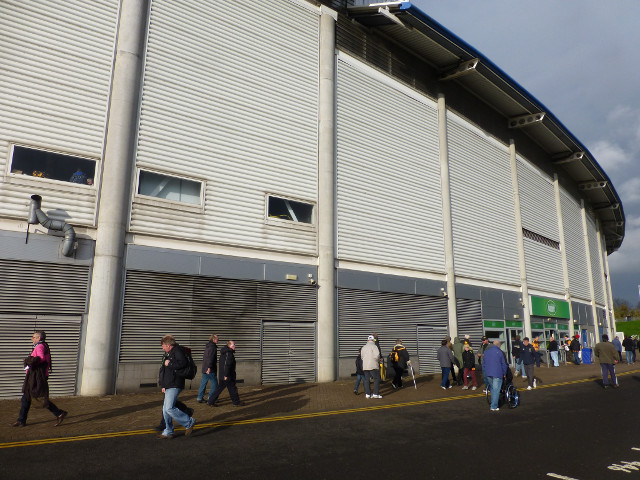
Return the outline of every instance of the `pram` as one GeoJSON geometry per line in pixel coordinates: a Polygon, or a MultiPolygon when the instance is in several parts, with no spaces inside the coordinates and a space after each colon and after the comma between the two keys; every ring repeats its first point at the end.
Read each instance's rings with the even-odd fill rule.
{"type": "MultiPolygon", "coordinates": [[[[503,380],[500,392],[500,396],[498,405],[501,406],[507,404],[511,408],[516,408],[519,404],[519,394],[513,382],[513,374],[508,367],[506,376],[503,380]]],[[[489,388],[487,388],[486,398],[489,405],[491,405],[491,392],[489,388]]]]}

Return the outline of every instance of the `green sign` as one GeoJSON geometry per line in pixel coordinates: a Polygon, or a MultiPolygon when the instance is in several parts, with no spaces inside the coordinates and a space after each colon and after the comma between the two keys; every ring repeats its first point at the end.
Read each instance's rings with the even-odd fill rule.
{"type": "Polygon", "coordinates": [[[535,316],[561,318],[570,318],[569,304],[567,301],[534,296],[531,296],[531,314],[535,316]]]}
{"type": "Polygon", "coordinates": [[[531,328],[533,329],[544,330],[544,324],[542,323],[531,323],[531,328]]]}
{"type": "Polygon", "coordinates": [[[506,326],[508,327],[515,328],[522,328],[523,322],[518,320],[507,320],[506,322],[506,326]]]}
{"type": "Polygon", "coordinates": [[[556,328],[556,323],[544,322],[545,329],[546,328],[556,328]]]}
{"type": "Polygon", "coordinates": [[[484,322],[484,326],[490,328],[500,328],[500,329],[504,328],[504,321],[485,320],[484,322]]]}
{"type": "Polygon", "coordinates": [[[569,326],[566,324],[558,324],[558,329],[561,330],[567,331],[569,330],[569,326]]]}

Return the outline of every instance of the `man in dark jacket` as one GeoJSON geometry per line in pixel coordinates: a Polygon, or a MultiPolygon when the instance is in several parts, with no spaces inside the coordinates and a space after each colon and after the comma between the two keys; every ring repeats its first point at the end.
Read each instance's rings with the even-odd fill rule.
{"type": "Polygon", "coordinates": [[[445,390],[452,387],[449,380],[449,375],[451,371],[453,363],[455,359],[453,352],[448,346],[449,340],[444,338],[441,343],[441,347],[437,351],[437,357],[441,367],[442,375],[441,388],[445,390]]]}
{"type": "Polygon", "coordinates": [[[623,348],[624,346],[626,357],[626,361],[627,365],[631,364],[633,359],[633,355],[634,347],[633,340],[630,336],[626,335],[622,343],[623,348]]]}
{"type": "Polygon", "coordinates": [[[236,384],[236,363],[234,354],[235,350],[235,341],[229,340],[226,346],[222,347],[220,351],[219,372],[219,382],[217,387],[214,392],[210,395],[207,404],[211,406],[215,406],[220,393],[227,387],[230,397],[234,406],[241,406],[241,404],[236,384]]]}
{"type": "Polygon", "coordinates": [[[392,364],[395,374],[391,384],[394,389],[402,388],[402,375],[410,362],[410,357],[406,349],[402,344],[402,340],[398,339],[391,353],[392,364]]]}
{"type": "Polygon", "coordinates": [[[613,344],[608,341],[608,334],[602,334],[602,341],[595,345],[594,354],[598,359],[601,367],[603,388],[607,389],[609,385],[608,380],[609,374],[611,377],[612,385],[615,389],[619,386],[615,372],[615,364],[618,363],[618,353],[613,344]]]}
{"type": "Polygon", "coordinates": [[[195,420],[175,406],[179,393],[184,389],[185,383],[185,378],[177,373],[188,366],[188,361],[182,348],[176,343],[175,338],[171,335],[167,335],[161,339],[162,348],[165,353],[159,373],[159,385],[164,393],[163,414],[165,425],[164,431],[158,435],[158,438],[165,439],[170,439],[174,437],[173,421],[174,419],[186,429],[185,436],[191,435],[195,424],[195,420]]]}
{"type": "Polygon", "coordinates": [[[522,360],[528,382],[527,390],[531,390],[532,388],[536,388],[536,380],[534,376],[534,366],[536,362],[537,354],[534,348],[529,342],[529,338],[525,337],[523,340],[523,344],[520,351],[520,359],[522,360]]]}
{"type": "Polygon", "coordinates": [[[203,356],[202,371],[202,377],[197,397],[197,403],[204,403],[204,396],[207,384],[210,380],[211,384],[208,398],[211,399],[213,393],[217,387],[218,383],[217,378],[217,351],[218,335],[213,334],[206,345],[203,356]]]}
{"type": "Polygon", "coordinates": [[[573,354],[574,358],[574,361],[575,365],[579,365],[581,361],[580,360],[580,351],[581,347],[580,346],[579,335],[575,335],[573,339],[570,344],[570,349],[573,354]]]}
{"type": "Polygon", "coordinates": [[[511,353],[515,363],[515,376],[516,378],[521,370],[523,378],[527,378],[526,377],[524,369],[524,366],[520,358],[520,353],[522,346],[522,342],[520,339],[520,335],[515,335],[512,341],[512,349],[511,353]]]}

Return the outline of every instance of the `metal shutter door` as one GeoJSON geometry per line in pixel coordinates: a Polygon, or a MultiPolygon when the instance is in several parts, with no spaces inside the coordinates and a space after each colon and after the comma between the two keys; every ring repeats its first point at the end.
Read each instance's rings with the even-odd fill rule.
{"type": "MultiPolygon", "coordinates": [[[[112,67],[116,26],[119,2],[115,0],[95,2],[77,0],[31,1],[2,1],[0,13],[0,51],[2,55],[2,74],[0,78],[0,117],[3,121],[0,136],[0,171],[6,171],[9,142],[46,147],[66,152],[101,158],[112,67]]],[[[57,191],[52,182],[31,180],[41,188],[50,187],[42,202],[44,210],[63,209],[67,215],[65,221],[72,224],[94,224],[96,189],[86,189],[81,193],[57,191]]],[[[20,217],[25,216],[24,201],[34,193],[34,187],[25,185],[20,177],[18,182],[0,183],[0,209],[4,214],[20,217]]]]}
{"type": "Polygon", "coordinates": [[[34,330],[44,330],[46,334],[46,340],[50,347],[52,358],[52,369],[49,379],[50,396],[54,397],[74,395],[76,388],[80,337],[82,320],[81,316],[44,316],[0,315],[0,330],[2,334],[0,338],[0,398],[16,398],[22,396],[22,387],[24,379],[23,360],[31,353],[32,349],[30,338],[34,330]]]}
{"type": "Polygon", "coordinates": [[[86,303],[89,278],[89,267],[76,265],[21,261],[0,259],[0,270],[2,277],[0,284],[0,312],[9,312],[19,314],[51,314],[80,315],[86,312],[86,303]]]}
{"type": "Polygon", "coordinates": [[[581,215],[581,208],[577,202],[565,191],[561,187],[560,195],[565,244],[563,247],[566,253],[569,281],[569,291],[572,297],[590,301],[589,274],[586,261],[586,250],[581,215]]]}
{"type": "Polygon", "coordinates": [[[309,382],[314,382],[316,378],[316,352],[315,343],[316,329],[314,323],[297,323],[265,322],[263,325],[262,384],[275,384],[309,382]]]}
{"type": "Polygon", "coordinates": [[[465,120],[448,111],[447,116],[452,221],[455,265],[456,275],[516,285],[520,284],[514,201],[508,148],[488,136],[465,120]]]}
{"type": "Polygon", "coordinates": [[[441,372],[440,364],[437,358],[437,350],[440,348],[442,340],[449,334],[446,326],[427,326],[419,325],[417,328],[418,352],[420,368],[420,374],[433,373],[437,373],[441,372]]]}
{"type": "Polygon", "coordinates": [[[456,301],[456,308],[458,333],[458,337],[462,342],[465,335],[469,335],[472,346],[476,346],[480,345],[482,336],[484,335],[482,319],[482,308],[480,300],[461,299],[459,297],[456,301]]]}
{"type": "Polygon", "coordinates": [[[339,357],[347,358],[356,356],[360,348],[366,343],[368,334],[378,333],[383,356],[392,350],[396,340],[400,338],[411,355],[416,355],[418,344],[416,334],[416,325],[427,322],[436,325],[448,325],[447,299],[445,298],[385,292],[338,288],[338,323],[339,357]]]}
{"type": "Polygon", "coordinates": [[[444,248],[437,115],[434,103],[394,81],[375,73],[343,55],[338,59],[337,88],[337,192],[338,256],[342,259],[444,272],[444,248]],[[402,134],[385,134],[392,128],[401,125],[402,134]],[[355,66],[346,62],[355,62],[355,66]]]}
{"type": "Polygon", "coordinates": [[[152,0],[148,41],[145,61],[136,166],[207,180],[204,213],[187,212],[133,202],[131,231],[174,236],[204,241],[313,254],[316,250],[315,228],[272,227],[265,224],[265,192],[316,202],[317,196],[318,48],[319,12],[282,0],[236,1],[228,9],[220,2],[196,2],[181,0],[152,0]]]}

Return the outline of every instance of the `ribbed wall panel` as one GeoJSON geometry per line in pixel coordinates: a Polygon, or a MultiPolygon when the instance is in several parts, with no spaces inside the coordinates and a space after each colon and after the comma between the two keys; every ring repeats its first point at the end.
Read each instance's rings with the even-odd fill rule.
{"type": "MultiPolygon", "coordinates": [[[[2,123],[0,130],[0,171],[6,171],[10,143],[39,146],[65,153],[88,156],[100,160],[102,153],[119,1],[105,0],[86,2],[80,0],[60,1],[6,1],[2,2],[0,13],[0,61],[2,68],[0,79],[0,116],[2,123]]],[[[11,183],[0,182],[0,209],[5,216],[26,217],[28,197],[38,191],[43,197],[43,207],[59,211],[50,215],[68,222],[89,225],[93,225],[96,200],[96,188],[56,188],[61,182],[38,180],[25,176],[16,176],[11,183]]]]}
{"type": "Polygon", "coordinates": [[[447,299],[445,298],[384,292],[338,288],[338,328],[339,356],[345,358],[356,356],[362,346],[367,343],[367,336],[378,332],[383,356],[387,355],[393,349],[396,339],[400,338],[411,355],[416,355],[418,346],[416,326],[420,324],[448,325],[447,299]]]}
{"type": "Polygon", "coordinates": [[[79,315],[85,313],[87,293],[89,278],[89,266],[20,261],[0,259],[0,270],[1,274],[0,289],[0,313],[39,314],[56,314],[79,315]]]}
{"type": "Polygon", "coordinates": [[[563,226],[568,270],[569,284],[569,291],[572,297],[590,301],[589,273],[587,267],[586,252],[580,206],[568,193],[561,189],[560,192],[563,226]]]}
{"type": "Polygon", "coordinates": [[[562,262],[562,256],[561,251],[535,241],[528,238],[524,238],[524,248],[527,279],[529,288],[537,289],[542,291],[564,295],[565,291],[562,262]]]}
{"type": "Polygon", "coordinates": [[[50,397],[75,395],[77,376],[81,322],[81,316],[40,316],[10,315],[0,314],[0,378],[0,398],[19,398],[22,394],[22,387],[25,376],[23,361],[32,351],[31,336],[35,330],[44,330],[46,334],[46,340],[50,347],[52,358],[52,368],[49,378],[50,397]]]}
{"type": "Polygon", "coordinates": [[[439,361],[437,357],[437,351],[441,346],[442,341],[448,334],[448,329],[446,324],[442,321],[438,321],[436,324],[427,326],[421,325],[417,327],[418,352],[420,368],[420,374],[436,373],[440,373],[441,369],[439,361]]]}
{"type": "Polygon", "coordinates": [[[444,249],[438,142],[437,114],[433,102],[408,95],[390,80],[384,82],[372,77],[371,73],[339,60],[337,84],[337,177],[338,255],[341,259],[444,272],[444,249]]]}
{"type": "Polygon", "coordinates": [[[458,333],[458,338],[462,341],[468,334],[472,345],[476,351],[481,342],[481,339],[484,334],[482,318],[482,305],[480,300],[462,299],[458,298],[456,301],[456,310],[458,333]]]}
{"type": "Polygon", "coordinates": [[[260,2],[238,1],[229,9],[205,2],[154,0],[151,9],[137,152],[137,166],[192,177],[206,181],[204,214],[181,211],[179,204],[170,209],[133,202],[131,231],[161,235],[170,230],[172,237],[312,254],[316,251],[315,226],[299,229],[265,224],[265,194],[269,193],[315,203],[317,198],[318,14],[291,2],[272,0],[260,2]]]}
{"type": "Polygon", "coordinates": [[[454,254],[456,275],[515,285],[519,284],[519,269],[513,193],[508,148],[494,141],[463,119],[448,111],[448,142],[454,254]]]}
{"type": "Polygon", "coordinates": [[[221,346],[229,340],[233,340],[237,343],[236,356],[237,360],[260,360],[261,351],[260,338],[262,321],[283,322],[293,319],[298,322],[316,322],[316,287],[199,276],[182,275],[129,270],[127,274],[121,338],[120,362],[154,362],[160,358],[159,341],[162,336],[169,333],[174,335],[179,343],[190,346],[195,359],[201,359],[207,341],[212,334],[219,334],[221,346]]]}
{"type": "Polygon", "coordinates": [[[275,384],[309,382],[314,382],[316,378],[316,325],[312,323],[284,323],[264,322],[263,329],[262,375],[262,384],[275,384]]]}
{"type": "Polygon", "coordinates": [[[552,179],[547,176],[528,163],[526,160],[519,158],[517,162],[517,171],[522,221],[522,227],[556,241],[560,240],[554,187],[552,179]]]}
{"type": "Polygon", "coordinates": [[[590,214],[587,214],[587,228],[591,266],[591,272],[593,279],[595,300],[598,305],[605,305],[604,280],[604,273],[602,269],[598,241],[597,228],[594,220],[590,214]]]}

